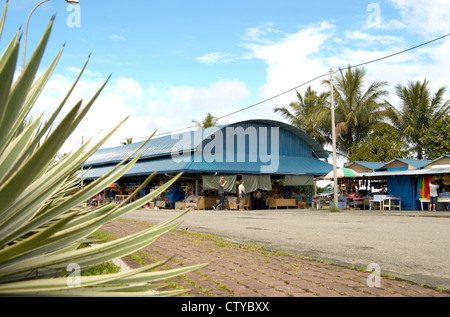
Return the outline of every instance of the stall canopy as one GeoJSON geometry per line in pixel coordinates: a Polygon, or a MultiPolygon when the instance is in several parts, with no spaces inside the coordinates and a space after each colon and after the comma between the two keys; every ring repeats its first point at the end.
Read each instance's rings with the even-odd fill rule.
{"type": "Polygon", "coordinates": [[[235,175],[204,175],[202,176],[203,188],[205,190],[217,190],[220,177],[223,176],[226,181],[227,179],[227,183],[224,188],[226,193],[227,192],[232,193],[236,193],[236,184],[237,176],[235,175]]]}
{"type": "Polygon", "coordinates": [[[284,185],[287,186],[312,186],[314,183],[314,176],[304,175],[286,175],[285,177],[285,181],[284,185]]]}
{"type": "Polygon", "coordinates": [[[270,175],[243,175],[242,178],[244,181],[245,188],[247,193],[255,191],[259,189],[260,190],[265,190],[269,191],[272,190],[272,186],[271,179],[270,175]]]}
{"type": "MultiPolygon", "coordinates": [[[[229,193],[236,193],[237,189],[237,175],[202,175],[203,187],[204,190],[218,190],[218,183],[221,176],[224,176],[224,179],[228,181],[225,187],[225,191],[229,193]]],[[[271,179],[270,175],[242,175],[242,179],[244,180],[245,188],[248,193],[258,190],[265,190],[269,191],[272,190],[272,186],[271,179]]]]}

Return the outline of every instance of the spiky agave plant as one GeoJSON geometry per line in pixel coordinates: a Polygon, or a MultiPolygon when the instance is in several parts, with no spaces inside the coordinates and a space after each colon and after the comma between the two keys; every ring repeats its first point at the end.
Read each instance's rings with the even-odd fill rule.
{"type": "MultiPolygon", "coordinates": [[[[29,61],[14,82],[14,75],[19,49],[19,30],[5,49],[0,60],[0,296],[166,296],[178,294],[184,290],[168,291],[158,290],[164,285],[157,282],[201,268],[204,264],[164,271],[153,270],[164,263],[160,262],[125,272],[93,276],[61,275],[74,265],[81,270],[133,253],[179,225],[174,221],[184,213],[168,221],[120,239],[83,248],[78,248],[83,241],[103,225],[146,203],[173,184],[180,175],[174,178],[154,192],[135,201],[125,201],[121,204],[110,204],[98,207],[82,207],[82,203],[125,174],[139,158],[138,149],[109,172],[87,186],[74,190],[79,184],[75,176],[82,163],[91,155],[118,129],[125,119],[101,140],[89,147],[89,142],[84,143],[80,148],[58,160],[54,160],[58,151],[88,111],[108,81],[103,84],[86,106],[82,107],[80,101],[62,118],[59,124],[53,127],[55,120],[65,105],[86,66],[87,61],[68,93],[49,119],[43,123],[41,117],[31,120],[27,117],[60,58],[63,48],[40,77],[35,80],[39,65],[49,38],[54,19],[52,18],[29,61]]],[[[0,36],[4,25],[7,8],[7,2],[0,21],[0,36]]],[[[152,180],[153,174],[137,189],[136,194],[152,180]]]]}

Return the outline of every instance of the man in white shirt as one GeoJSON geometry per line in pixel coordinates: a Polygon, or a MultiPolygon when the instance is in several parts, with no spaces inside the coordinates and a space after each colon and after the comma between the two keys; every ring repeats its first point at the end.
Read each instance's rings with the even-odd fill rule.
{"type": "Polygon", "coordinates": [[[439,185],[433,180],[432,179],[429,185],[430,191],[430,198],[429,211],[436,211],[436,206],[437,202],[439,185]]]}
{"type": "Polygon", "coordinates": [[[245,196],[246,194],[244,184],[244,180],[241,180],[238,189],[239,206],[239,210],[243,211],[244,210],[245,202],[245,196]]]}

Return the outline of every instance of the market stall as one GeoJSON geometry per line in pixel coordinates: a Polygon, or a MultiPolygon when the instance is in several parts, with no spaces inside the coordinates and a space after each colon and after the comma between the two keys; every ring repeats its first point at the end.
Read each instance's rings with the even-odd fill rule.
{"type": "MultiPolygon", "coordinates": [[[[359,181],[355,179],[360,175],[355,171],[348,168],[340,168],[336,170],[336,174],[338,189],[338,208],[342,208],[344,209],[357,206],[356,203],[364,207],[366,198],[360,196],[359,191],[359,181]]],[[[326,180],[334,180],[334,171],[330,171],[324,178],[326,180]]],[[[329,203],[331,208],[334,203],[334,199],[331,199],[329,203]]],[[[321,204],[320,200],[318,204],[321,204]]]]}

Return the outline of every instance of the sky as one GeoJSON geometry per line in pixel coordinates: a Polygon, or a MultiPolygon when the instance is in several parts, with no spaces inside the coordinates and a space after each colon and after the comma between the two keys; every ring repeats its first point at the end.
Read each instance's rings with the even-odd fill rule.
{"type": "MultiPolygon", "coordinates": [[[[322,82],[330,71],[374,60],[415,46],[450,33],[450,1],[444,0],[325,1],[281,0],[230,0],[226,1],[202,0],[129,1],[107,0],[81,0],[75,7],[62,0],[50,0],[36,8],[30,19],[25,57],[29,58],[52,16],[56,14],[55,23],[40,70],[42,73],[65,43],[63,54],[51,78],[32,111],[32,117],[43,113],[46,118],[55,110],[76,78],[90,54],[89,64],[69,101],[69,107],[82,100],[85,105],[110,75],[108,83],[91,110],[62,149],[63,153],[71,151],[87,140],[98,140],[129,115],[127,120],[107,142],[104,147],[118,146],[127,138],[132,138],[135,143],[156,132],[156,136],[193,127],[192,119],[201,121],[209,111],[223,124],[252,119],[286,120],[272,110],[276,107],[287,106],[296,99],[296,90],[303,94],[309,84],[319,92],[329,89],[322,82]]],[[[450,57],[450,36],[405,53],[366,65],[366,85],[376,81],[388,81],[389,101],[394,105],[398,104],[394,91],[395,85],[428,78],[432,92],[449,84],[450,57]]],[[[19,27],[23,33],[28,15],[41,0],[9,0],[5,26],[0,43],[2,51],[19,27]]],[[[19,73],[23,50],[16,70],[19,73]]],[[[6,4],[1,0],[0,9],[6,4]]]]}

